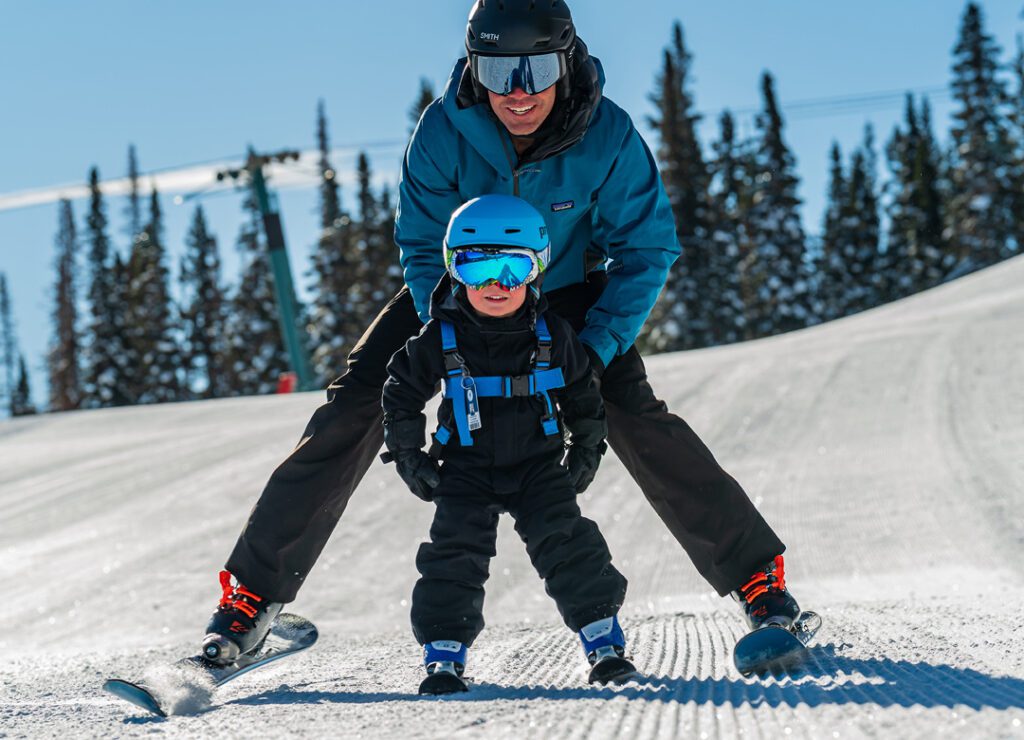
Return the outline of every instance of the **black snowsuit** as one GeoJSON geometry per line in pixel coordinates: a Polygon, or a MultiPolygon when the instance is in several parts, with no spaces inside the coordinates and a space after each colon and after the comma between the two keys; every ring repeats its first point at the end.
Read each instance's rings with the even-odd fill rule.
{"type": "Polygon", "coordinates": [[[446,276],[433,294],[430,323],[390,360],[382,401],[391,446],[391,428],[416,429],[402,444],[419,450],[425,442],[423,409],[446,374],[439,319],[454,325],[459,353],[472,376],[521,376],[529,373],[538,344],[532,317],[543,314],[551,335],[551,366],[562,369],[566,387],[550,392],[562,413],[558,434],[546,435],[540,422],[547,408],[540,396],[479,399],[482,428],[472,432],[472,446],[461,446],[450,399],[443,400],[438,413],[439,422],[454,433],[441,452],[441,481],[432,493],[436,510],[429,541],[421,545],[415,562],[421,575],[413,591],[411,616],[414,634],[421,645],[436,640],[456,640],[470,646],[484,626],[482,607],[490,560],[494,555],[499,513],[509,511],[531,559],[568,627],[576,632],[588,623],[617,614],[625,596],[626,580],[612,565],[608,548],[595,523],[581,515],[569,473],[560,463],[564,453],[563,428],[568,430],[573,444],[597,448],[607,435],[604,409],[584,348],[568,323],[548,311],[543,296],[535,306],[531,296],[515,316],[500,319],[478,316],[468,305],[463,288],[455,295],[446,276]]]}

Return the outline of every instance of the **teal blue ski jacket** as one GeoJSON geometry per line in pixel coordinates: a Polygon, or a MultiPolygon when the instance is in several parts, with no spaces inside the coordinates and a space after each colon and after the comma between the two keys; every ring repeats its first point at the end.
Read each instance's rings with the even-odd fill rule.
{"type": "Polygon", "coordinates": [[[457,62],[443,94],[425,110],[409,143],[401,173],[395,233],[405,278],[422,321],[428,321],[431,292],[445,272],[441,245],[451,213],[468,200],[488,193],[512,194],[526,199],[544,215],[551,237],[552,257],[543,279],[544,292],[583,282],[589,269],[607,269],[608,283],[602,295],[588,313],[580,339],[595,351],[605,365],[630,348],[659,296],[670,267],[680,252],[672,212],[654,159],[625,111],[600,94],[605,79],[598,60],[587,56],[584,46],[579,64],[591,65],[578,71],[575,95],[590,94],[590,109],[577,110],[576,133],[567,146],[549,148],[549,153],[518,160],[509,135],[483,100],[467,102],[466,87],[472,84],[464,58],[457,62]],[[589,68],[592,91],[579,91],[589,68]]]}

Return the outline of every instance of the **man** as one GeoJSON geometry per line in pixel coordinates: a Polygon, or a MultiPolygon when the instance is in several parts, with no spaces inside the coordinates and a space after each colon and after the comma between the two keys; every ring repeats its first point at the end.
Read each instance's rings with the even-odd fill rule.
{"type": "Polygon", "coordinates": [[[785,547],[764,521],[738,483],[722,470],[701,440],[653,394],[634,340],[655,302],[679,250],[671,210],[653,158],[625,112],[601,94],[604,76],[599,62],[589,56],[563,0],[478,0],[471,10],[467,30],[467,58],[458,61],[443,95],[426,109],[410,143],[402,170],[395,232],[407,285],[387,304],[351,352],[346,373],[328,387],[328,402],[316,411],[295,451],[272,475],[222,573],[223,598],[208,627],[207,656],[225,662],[258,646],[282,604],[293,600],[383,441],[381,395],[388,359],[427,321],[430,293],[445,271],[441,246],[449,217],[459,206],[480,195],[496,193],[519,195],[546,216],[553,250],[543,286],[550,308],[577,329],[600,383],[609,425],[608,442],[697,568],[719,594],[736,597],[751,628],[770,623],[790,624],[800,611],[785,587],[782,556],[785,547]]]}

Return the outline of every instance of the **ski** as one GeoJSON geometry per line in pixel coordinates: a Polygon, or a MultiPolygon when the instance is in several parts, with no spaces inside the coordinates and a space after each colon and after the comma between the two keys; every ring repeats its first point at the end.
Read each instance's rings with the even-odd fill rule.
{"type": "Polygon", "coordinates": [[[776,625],[767,625],[747,634],[738,641],[734,649],[734,663],[738,671],[746,677],[790,670],[803,662],[808,656],[807,645],[821,627],[822,621],[820,616],[813,612],[802,612],[789,628],[776,625]]]}
{"type": "Polygon", "coordinates": [[[469,688],[467,681],[457,674],[442,670],[430,674],[420,683],[418,693],[422,695],[445,695],[463,692],[467,692],[469,688]]]}
{"type": "Polygon", "coordinates": [[[632,662],[624,657],[616,656],[611,656],[598,661],[592,667],[588,677],[588,682],[592,684],[622,684],[637,677],[636,669],[632,662]]]}
{"type": "MultiPolygon", "coordinates": [[[[241,656],[233,663],[224,666],[211,663],[200,655],[183,659],[173,665],[185,671],[197,671],[217,688],[246,673],[307,649],[315,643],[318,637],[317,628],[305,618],[291,614],[280,614],[275,620],[263,643],[255,653],[241,656]]],[[[159,692],[141,682],[134,682],[118,678],[110,678],[103,683],[104,690],[157,716],[166,717],[169,713],[159,698],[159,692]]]]}

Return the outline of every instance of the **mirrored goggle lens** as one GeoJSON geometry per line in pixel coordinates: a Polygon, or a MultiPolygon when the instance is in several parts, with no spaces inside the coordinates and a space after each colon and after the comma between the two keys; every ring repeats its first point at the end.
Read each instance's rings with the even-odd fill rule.
{"type": "Polygon", "coordinates": [[[562,56],[558,53],[513,57],[473,56],[473,72],[478,82],[490,91],[502,95],[508,95],[517,87],[531,95],[546,89],[557,82],[565,72],[562,56]]]}
{"type": "Polygon", "coordinates": [[[528,282],[535,277],[537,268],[535,260],[524,254],[480,251],[476,250],[460,250],[453,255],[451,268],[457,280],[470,287],[482,287],[495,282],[509,288],[514,288],[528,282]]]}

